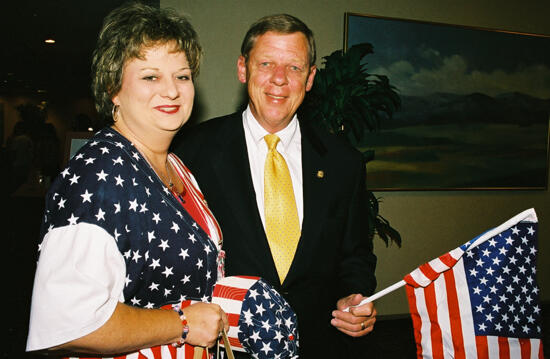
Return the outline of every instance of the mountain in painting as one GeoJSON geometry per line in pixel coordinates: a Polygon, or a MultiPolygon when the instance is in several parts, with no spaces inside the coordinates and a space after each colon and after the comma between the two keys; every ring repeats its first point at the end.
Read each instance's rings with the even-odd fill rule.
{"type": "Polygon", "coordinates": [[[427,96],[401,96],[402,105],[401,110],[394,114],[393,119],[384,123],[384,128],[388,129],[414,125],[435,125],[454,124],[491,123],[516,124],[524,126],[547,121],[550,110],[550,99],[541,99],[520,93],[509,93],[493,97],[480,93],[475,93],[464,95],[445,93],[437,93],[427,96]]]}

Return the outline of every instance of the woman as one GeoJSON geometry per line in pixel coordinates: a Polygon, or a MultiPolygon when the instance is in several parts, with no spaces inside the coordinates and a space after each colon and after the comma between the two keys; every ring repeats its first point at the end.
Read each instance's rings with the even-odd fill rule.
{"type": "Polygon", "coordinates": [[[223,269],[220,231],[192,176],[180,160],[168,151],[172,139],[189,117],[193,106],[194,90],[193,79],[198,73],[201,50],[196,33],[186,19],[171,10],[160,10],[140,4],[129,4],[116,9],[107,16],[99,36],[92,64],[93,90],[99,115],[112,118],[112,125],[100,131],[76,154],[53,184],[47,195],[40,256],[35,277],[27,350],[55,349],[72,352],[106,356],[139,352],[147,357],[192,357],[194,346],[209,347],[216,342],[220,332],[228,327],[226,314],[216,304],[202,303],[211,300],[212,289],[223,269]]]}

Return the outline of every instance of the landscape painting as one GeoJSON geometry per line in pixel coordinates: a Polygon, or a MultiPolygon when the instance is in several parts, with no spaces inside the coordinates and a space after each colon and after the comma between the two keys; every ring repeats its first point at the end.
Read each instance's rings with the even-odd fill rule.
{"type": "Polygon", "coordinates": [[[550,37],[546,36],[414,21],[347,13],[346,18],[345,49],[362,42],[373,44],[374,52],[363,59],[369,74],[385,75],[398,92],[402,105],[391,119],[381,124],[381,131],[367,134],[365,141],[358,145],[360,150],[374,150],[374,159],[367,163],[367,187],[371,190],[430,190],[547,189],[548,142],[550,103],[550,37]]]}

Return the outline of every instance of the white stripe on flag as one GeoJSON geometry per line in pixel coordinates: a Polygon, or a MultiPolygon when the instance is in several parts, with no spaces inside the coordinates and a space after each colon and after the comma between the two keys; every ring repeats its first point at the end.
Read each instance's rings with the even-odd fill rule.
{"type": "Polygon", "coordinates": [[[439,273],[441,273],[449,269],[450,267],[444,264],[439,258],[435,258],[429,262],[429,264],[432,268],[434,270],[439,273]]]}
{"type": "Polygon", "coordinates": [[[127,355],[126,354],[126,359],[137,359],[139,356],[139,352],[133,352],[135,353],[131,353],[127,355]]]}
{"type": "Polygon", "coordinates": [[[149,348],[144,349],[140,350],[140,353],[146,357],[146,358],[151,359],[155,359],[152,350],[149,348]]]}
{"type": "Polygon", "coordinates": [[[533,359],[537,359],[539,358],[539,354],[541,341],[540,339],[532,339],[530,340],[531,348],[531,353],[530,358],[533,359]]]}
{"type": "Polygon", "coordinates": [[[454,249],[449,252],[450,256],[456,260],[459,260],[462,256],[464,252],[460,247],[454,249]]]}
{"type": "Polygon", "coordinates": [[[510,358],[516,358],[527,359],[521,357],[521,349],[518,338],[507,338],[508,342],[509,350],[510,354],[510,358]]]}
{"type": "Polygon", "coordinates": [[[414,281],[420,285],[421,287],[425,287],[427,285],[431,283],[431,280],[428,278],[417,268],[412,272],[410,274],[414,281]]]}
{"type": "Polygon", "coordinates": [[[245,278],[234,276],[229,276],[231,277],[226,277],[217,282],[222,284],[222,285],[234,287],[243,289],[247,289],[251,287],[253,284],[257,282],[257,279],[253,279],[245,278]]]}
{"type": "Polygon", "coordinates": [[[238,335],[239,331],[238,327],[230,326],[228,331],[227,334],[229,338],[234,338],[238,339],[238,335]]]}
{"type": "Polygon", "coordinates": [[[437,305],[437,316],[439,325],[441,329],[442,340],[443,346],[443,357],[446,359],[450,359],[454,358],[454,351],[451,333],[448,305],[446,286],[446,284],[443,276],[439,276],[434,282],[434,287],[437,305]]]}
{"type": "Polygon", "coordinates": [[[223,310],[225,313],[241,315],[240,314],[243,302],[242,301],[229,299],[218,297],[214,297],[213,296],[212,301],[214,304],[218,304],[223,310]]]}
{"type": "Polygon", "coordinates": [[[181,346],[183,347],[177,348],[177,350],[176,359],[186,359],[186,353],[185,355],[186,346],[181,346]]]}
{"type": "Polygon", "coordinates": [[[430,333],[431,327],[425,301],[424,288],[420,287],[414,289],[414,293],[416,300],[417,310],[419,314],[421,322],[421,338],[422,354],[424,358],[432,358],[432,352],[431,337],[430,333]]]}
{"type": "Polygon", "coordinates": [[[466,275],[464,269],[464,263],[461,258],[455,265],[452,270],[454,276],[459,308],[465,354],[465,359],[477,359],[477,355],[473,317],[471,311],[471,305],[468,287],[466,279],[466,275]]]}
{"type": "Polygon", "coordinates": [[[173,359],[171,354],[169,345],[162,345],[161,348],[161,358],[164,359],[173,359]]]}
{"type": "Polygon", "coordinates": [[[488,350],[489,359],[498,359],[500,358],[499,349],[498,337],[496,336],[487,336],[488,350]]]}

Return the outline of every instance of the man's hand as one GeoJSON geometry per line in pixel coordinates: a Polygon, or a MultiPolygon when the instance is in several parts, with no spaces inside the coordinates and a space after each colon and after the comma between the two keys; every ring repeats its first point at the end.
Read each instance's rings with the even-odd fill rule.
{"type": "Polygon", "coordinates": [[[351,306],[357,305],[365,298],[360,294],[352,294],[337,301],[337,309],[332,312],[334,318],[331,320],[331,324],[343,333],[353,337],[360,337],[370,333],[373,329],[377,313],[373,302],[356,307],[350,308],[349,312],[344,312],[343,310],[351,306]]]}

